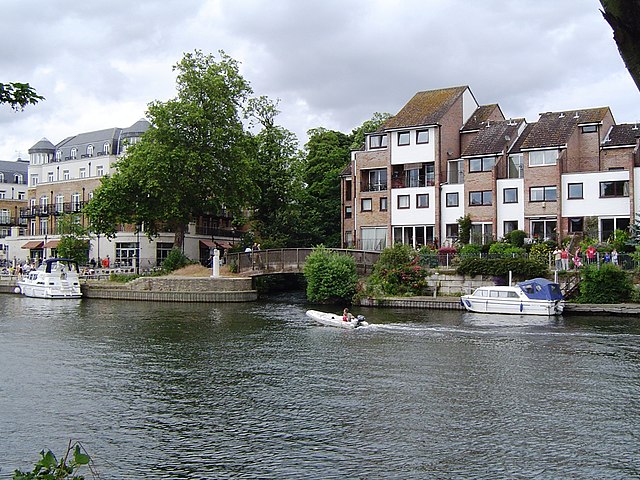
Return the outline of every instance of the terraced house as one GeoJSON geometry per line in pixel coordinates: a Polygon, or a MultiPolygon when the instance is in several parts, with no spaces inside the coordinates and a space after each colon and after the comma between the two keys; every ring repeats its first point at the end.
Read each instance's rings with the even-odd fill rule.
{"type": "Polygon", "coordinates": [[[479,105],[468,86],[418,92],[401,110],[377,131],[367,134],[364,150],[352,152],[351,161],[342,176],[342,220],[343,246],[379,250],[390,244],[399,242],[418,247],[429,243],[440,246],[454,243],[458,236],[458,219],[468,214],[472,221],[472,242],[483,243],[500,238],[514,229],[524,230],[530,238],[562,240],[568,236],[582,236],[588,225],[595,226],[599,238],[604,241],[617,229],[627,228],[637,212],[634,184],[640,169],[637,146],[640,133],[636,124],[616,124],[609,107],[542,113],[537,122],[528,124],[524,118],[506,119],[498,104],[479,105]]]}

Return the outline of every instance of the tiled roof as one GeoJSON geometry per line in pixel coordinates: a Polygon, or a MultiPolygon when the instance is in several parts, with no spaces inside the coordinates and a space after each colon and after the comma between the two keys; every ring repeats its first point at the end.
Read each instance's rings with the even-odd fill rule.
{"type": "Polygon", "coordinates": [[[636,145],[637,140],[640,135],[640,126],[636,123],[634,124],[624,124],[614,125],[611,129],[602,145],[604,147],[627,146],[636,145]]]}
{"type": "Polygon", "coordinates": [[[563,112],[548,112],[541,115],[538,121],[524,140],[521,147],[523,149],[530,149],[550,147],[557,147],[566,145],[572,133],[577,125],[598,123],[602,122],[609,111],[609,107],[601,107],[599,108],[567,111],[563,112]]]}
{"type": "Polygon", "coordinates": [[[383,127],[384,130],[435,124],[439,122],[455,102],[468,88],[467,86],[461,86],[420,92],[416,93],[412,99],[402,108],[398,114],[386,121],[383,127]]]}
{"type": "Polygon", "coordinates": [[[525,119],[513,119],[494,122],[482,122],[478,124],[479,130],[477,134],[464,151],[462,156],[467,157],[498,154],[504,152],[507,147],[513,143],[518,135],[518,131],[525,119]]]}
{"type": "Polygon", "coordinates": [[[487,105],[480,105],[467,121],[463,127],[462,127],[461,131],[474,131],[480,129],[483,123],[485,123],[489,117],[495,110],[497,108],[499,108],[498,104],[491,104],[487,105]]]}
{"type": "Polygon", "coordinates": [[[352,174],[352,166],[350,161],[345,168],[341,171],[340,176],[351,176],[352,174]]]}
{"type": "Polygon", "coordinates": [[[4,178],[6,183],[13,183],[14,179],[13,174],[21,174],[23,177],[23,183],[27,184],[26,183],[27,174],[29,162],[27,161],[20,160],[18,161],[0,161],[0,172],[4,174],[4,178]]]}
{"type": "Polygon", "coordinates": [[[509,153],[518,153],[522,152],[521,147],[523,143],[528,136],[536,125],[536,123],[531,123],[526,125],[523,131],[511,148],[509,153]]]}
{"type": "Polygon", "coordinates": [[[30,148],[28,152],[31,153],[37,153],[46,152],[48,151],[53,152],[55,149],[54,145],[47,139],[43,138],[30,148]]]}

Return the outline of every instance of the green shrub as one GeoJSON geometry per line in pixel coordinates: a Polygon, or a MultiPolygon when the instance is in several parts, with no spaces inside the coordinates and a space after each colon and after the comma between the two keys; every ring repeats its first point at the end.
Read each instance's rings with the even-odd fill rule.
{"type": "Polygon", "coordinates": [[[350,302],[355,293],[358,280],[355,261],[353,257],[332,252],[323,246],[317,246],[306,259],[304,267],[304,274],[307,284],[306,293],[309,301],[319,303],[350,302]]]}
{"type": "Polygon", "coordinates": [[[634,286],[631,278],[628,273],[613,265],[609,264],[602,264],[599,269],[596,265],[585,267],[581,272],[582,277],[580,285],[580,292],[577,300],[579,303],[600,304],[608,304],[625,302],[630,300],[634,292],[634,286]]]}
{"type": "Polygon", "coordinates": [[[495,256],[503,256],[507,257],[520,256],[524,255],[525,251],[524,248],[517,247],[509,243],[501,242],[497,242],[490,245],[489,254],[495,256]]]}
{"type": "Polygon", "coordinates": [[[520,248],[524,247],[524,241],[527,235],[525,231],[519,230],[514,230],[509,233],[509,243],[510,243],[516,247],[520,247],[520,248]]]}
{"type": "Polygon", "coordinates": [[[461,247],[459,251],[460,258],[471,257],[479,257],[482,252],[482,246],[477,244],[466,244],[461,247]]]}
{"type": "Polygon", "coordinates": [[[182,253],[179,249],[173,248],[168,254],[162,264],[162,268],[163,272],[168,273],[172,272],[193,263],[189,258],[182,253]]]}
{"type": "Polygon", "coordinates": [[[425,293],[427,285],[428,266],[438,262],[435,254],[418,254],[409,245],[397,244],[392,247],[386,248],[381,254],[379,259],[374,266],[373,273],[369,276],[364,293],[370,296],[383,296],[388,295],[395,296],[420,295],[425,293]]]}
{"type": "Polygon", "coordinates": [[[550,244],[544,243],[536,243],[532,245],[530,251],[529,250],[530,259],[540,261],[538,262],[543,262],[546,264],[549,262],[550,254],[554,249],[548,245],[550,244]]]}
{"type": "Polygon", "coordinates": [[[62,459],[58,460],[54,454],[49,450],[40,452],[40,460],[35,464],[34,469],[30,472],[23,472],[19,470],[15,470],[12,477],[13,480],[84,480],[85,476],[77,475],[78,470],[84,466],[90,470],[95,478],[97,474],[92,466],[92,460],[77,441],[74,445],[70,443],[66,453],[62,459]]]}
{"type": "Polygon", "coordinates": [[[458,274],[474,276],[477,275],[500,277],[506,280],[511,270],[513,278],[522,280],[539,277],[546,277],[549,273],[547,265],[537,260],[521,258],[465,258],[460,263],[456,270],[458,274]]]}

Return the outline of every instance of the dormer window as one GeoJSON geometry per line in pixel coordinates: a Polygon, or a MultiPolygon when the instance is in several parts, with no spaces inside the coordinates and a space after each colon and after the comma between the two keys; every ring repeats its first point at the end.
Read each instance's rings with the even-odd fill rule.
{"type": "Polygon", "coordinates": [[[2,173],[0,173],[0,183],[4,183],[5,179],[4,181],[4,174],[2,173]]]}
{"type": "Polygon", "coordinates": [[[92,145],[88,145],[86,150],[87,156],[92,157],[94,152],[94,146],[92,145]]]}
{"type": "Polygon", "coordinates": [[[55,159],[58,163],[59,162],[62,160],[62,152],[61,150],[57,150],[55,154],[55,159]]]}
{"type": "Polygon", "coordinates": [[[581,131],[583,134],[588,133],[593,133],[597,132],[597,125],[586,125],[581,127],[581,131]]]}
{"type": "Polygon", "coordinates": [[[107,141],[103,146],[103,152],[106,156],[107,155],[110,153],[110,145],[107,141]]]}
{"type": "Polygon", "coordinates": [[[77,159],[77,148],[73,147],[70,152],[70,155],[71,159],[77,159]]]}
{"type": "Polygon", "coordinates": [[[369,147],[370,149],[379,148],[383,148],[387,147],[387,136],[386,134],[383,134],[379,135],[370,135],[369,138],[369,147]]]}
{"type": "Polygon", "coordinates": [[[15,174],[14,177],[14,183],[19,184],[20,184],[24,183],[24,178],[22,174],[15,174]]]}

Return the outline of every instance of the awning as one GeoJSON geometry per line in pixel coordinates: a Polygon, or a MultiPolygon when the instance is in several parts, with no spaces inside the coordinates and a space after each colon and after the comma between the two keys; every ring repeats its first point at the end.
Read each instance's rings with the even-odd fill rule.
{"type": "Polygon", "coordinates": [[[38,240],[33,240],[35,241],[30,241],[24,244],[21,248],[24,249],[37,249],[42,248],[43,242],[38,240]]]}
{"type": "Polygon", "coordinates": [[[200,244],[208,248],[212,248],[215,246],[213,241],[209,240],[200,240],[200,244]]]}
{"type": "Polygon", "coordinates": [[[58,244],[59,244],[60,240],[49,240],[48,242],[44,244],[43,248],[57,248],[58,244]]]}
{"type": "Polygon", "coordinates": [[[216,247],[221,248],[229,248],[232,246],[227,242],[220,242],[208,240],[200,240],[200,244],[208,248],[214,248],[216,247]]]}

